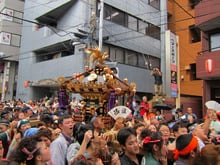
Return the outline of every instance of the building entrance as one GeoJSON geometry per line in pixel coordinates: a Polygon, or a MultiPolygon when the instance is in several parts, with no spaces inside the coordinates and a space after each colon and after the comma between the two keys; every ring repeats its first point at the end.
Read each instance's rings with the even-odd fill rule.
{"type": "Polygon", "coordinates": [[[220,87],[215,87],[217,88],[211,88],[211,100],[214,100],[218,102],[219,104],[220,102],[220,87]]]}

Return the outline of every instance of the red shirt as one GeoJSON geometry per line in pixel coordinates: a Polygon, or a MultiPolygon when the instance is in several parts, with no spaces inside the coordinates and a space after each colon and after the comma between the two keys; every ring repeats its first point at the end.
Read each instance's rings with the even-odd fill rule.
{"type": "Polygon", "coordinates": [[[149,106],[148,102],[141,102],[140,107],[140,115],[142,116],[146,113],[148,113],[149,107],[149,106]]]}

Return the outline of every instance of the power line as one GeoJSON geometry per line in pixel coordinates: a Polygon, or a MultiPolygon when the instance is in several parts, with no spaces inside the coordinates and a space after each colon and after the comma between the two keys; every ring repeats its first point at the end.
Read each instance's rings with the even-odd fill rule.
{"type": "MultiPolygon", "coordinates": [[[[198,17],[202,17],[210,14],[215,14],[220,12],[220,11],[216,11],[218,12],[212,12],[201,15],[195,17],[191,15],[191,17],[190,18],[186,18],[179,20],[178,20],[174,22],[167,22],[167,24],[180,22],[185,21],[190,19],[194,19],[198,17]]],[[[134,30],[129,30],[131,31],[127,31],[122,33],[121,32],[116,34],[113,35],[115,36],[128,33],[133,31],[134,30]]],[[[161,25],[157,25],[160,26],[165,24],[159,24],[161,25]]],[[[187,11],[185,12],[189,12],[184,9],[185,10],[184,12],[187,11]]],[[[108,25],[108,27],[110,26],[112,25],[108,25]]],[[[177,30],[180,31],[182,30],[177,30]]],[[[220,4],[219,2],[218,4],[220,4]]],[[[142,37],[141,35],[140,37],[142,37]]],[[[128,39],[130,39],[129,37],[128,39]]]]}
{"type": "MultiPolygon", "coordinates": [[[[185,13],[191,17],[190,19],[192,18],[196,18],[193,16],[187,11],[178,3],[174,0],[174,1],[185,13]]],[[[129,37],[119,40],[115,40],[111,42],[118,42],[123,43],[120,41],[128,40],[132,38],[132,39],[135,38],[144,37],[142,36],[139,36],[135,37],[129,37]]],[[[194,58],[190,53],[187,52],[188,55],[194,59],[192,60],[195,60],[195,56],[194,58]]],[[[116,35],[112,35],[110,36],[114,36],[116,35]]],[[[181,48],[186,49],[184,47],[181,48]]],[[[105,30],[107,30],[106,28],[105,30]]],[[[184,30],[186,30],[185,28],[184,30]]],[[[125,33],[127,33],[126,31],[125,33]]],[[[121,36],[121,33],[120,34],[121,36]]]]}
{"type": "MultiPolygon", "coordinates": [[[[188,13],[186,14],[190,15],[191,18],[183,19],[173,22],[169,22],[169,23],[173,23],[173,24],[177,22],[180,22],[185,21],[189,19],[193,19],[197,17],[195,17],[189,13],[190,12],[183,8],[183,7],[187,7],[185,6],[181,5],[178,3],[181,7],[182,6],[183,10],[184,9],[183,12],[179,12],[179,14],[184,13],[188,13]]],[[[134,15],[135,16],[140,16],[141,15],[155,13],[153,12],[145,12],[147,13],[142,13],[134,15]]],[[[160,17],[152,17],[148,20],[158,19],[160,17]]],[[[220,4],[220,3],[215,3],[210,6],[215,6],[220,4]]],[[[159,24],[161,25],[156,25],[159,26],[164,24],[159,24]]],[[[208,0],[204,2],[210,1],[208,0]]],[[[160,12],[159,10],[158,12],[160,12]]],[[[207,14],[209,14],[208,12],[207,14]]],[[[210,14],[212,14],[211,12],[210,14]]],[[[143,0],[142,1],[143,3],[143,0]]]]}
{"type": "MultiPolygon", "coordinates": [[[[70,31],[61,30],[63,29],[58,29],[53,27],[49,27],[49,28],[61,37],[68,35],[74,33],[70,31]],[[63,35],[58,34],[56,30],[58,30],[62,31],[66,33],[67,34],[63,35]]],[[[23,21],[24,21],[35,24],[43,26],[49,26],[47,25],[33,21],[28,20],[26,19],[20,18],[13,16],[11,16],[11,17],[22,20],[23,21]]],[[[132,32],[133,30],[129,31],[123,33],[120,33],[112,35],[113,36],[121,35],[129,32],[132,32]]],[[[117,41],[116,39],[116,42],[119,42],[131,39],[132,38],[127,38],[125,39],[119,40],[117,41]]],[[[8,16],[9,16],[9,15],[2,13],[0,13],[1,14],[8,16]]],[[[201,15],[204,16],[209,15],[207,14],[203,14],[205,15],[201,15]]],[[[217,13],[218,12],[215,12],[211,14],[217,13]]],[[[76,27],[80,25],[75,25],[76,27]]],[[[189,19],[193,19],[191,18],[186,18],[189,19]]],[[[179,23],[181,20],[178,20],[179,23]]],[[[181,21],[185,20],[187,19],[184,19],[181,21]]],[[[145,36],[141,36],[139,37],[143,37],[145,36]]],[[[201,16],[196,16],[199,17],[201,16]]],[[[185,28],[184,30],[186,30],[185,28]]]]}
{"type": "MultiPolygon", "coordinates": [[[[127,45],[126,45],[122,42],[121,41],[116,39],[117,40],[111,41],[108,42],[112,43],[117,42],[121,42],[119,43],[125,47],[127,47],[127,45]]],[[[114,35],[111,34],[111,32],[109,32],[106,28],[105,26],[104,28],[110,35],[111,36],[115,38],[114,35]]],[[[155,48],[159,49],[156,47],[155,47],[155,48]]],[[[136,37],[131,37],[134,38],[136,37]]]]}
{"type": "MultiPolygon", "coordinates": [[[[218,12],[212,12],[208,14],[205,14],[194,17],[194,19],[198,17],[201,17],[206,16],[210,14],[215,14],[220,12],[220,11],[216,11],[218,12]]],[[[115,36],[123,34],[129,33],[135,30],[130,30],[125,32],[120,33],[122,32],[118,33],[117,33],[111,36],[115,36]]],[[[185,19],[184,19],[176,21],[174,22],[179,22],[191,19],[193,18],[187,18],[185,19]]],[[[170,22],[167,22],[168,25],[170,22]]],[[[142,37],[144,36],[139,36],[142,37]]],[[[184,30],[186,30],[185,28],[184,30]]],[[[181,31],[180,29],[179,31],[181,31]]],[[[218,22],[218,24],[219,24],[219,23],[218,22]]],[[[162,24],[161,23],[161,25],[162,25],[162,24]]],[[[109,28],[109,25],[108,26],[109,28]]],[[[143,29],[142,28],[142,30],[143,30],[143,29]]],[[[128,39],[129,39],[129,38],[128,37],[128,39]]]]}
{"type": "MultiPolygon", "coordinates": [[[[189,19],[192,19],[190,18],[185,18],[187,19],[178,20],[174,22],[167,22],[169,23],[173,23],[178,22],[185,21],[189,19]]],[[[140,14],[135,15],[137,16],[143,14],[148,14],[146,13],[142,13],[140,14]]],[[[14,18],[16,18],[22,20],[24,19],[19,18],[18,18],[14,16],[14,18]]],[[[31,22],[33,23],[37,23],[39,22],[31,22]]],[[[86,3],[85,1],[81,0],[82,1],[86,3]]],[[[50,1],[50,2],[54,2],[52,1],[54,0],[50,1]]],[[[157,26],[163,25],[161,24],[157,26]]],[[[87,3],[88,5],[90,4],[88,3],[87,3]]],[[[150,13],[152,12],[147,12],[150,13]]],[[[63,29],[58,29],[61,30],[63,29]]],[[[210,14],[212,14],[211,12],[210,14]]],[[[152,19],[154,19],[153,17],[152,19]]],[[[55,1],[56,1],[57,0],[55,0],[55,1]]],[[[48,1],[48,3],[49,3],[49,2],[48,1]]],[[[42,3],[42,5],[43,5],[43,4],[42,3]]],[[[209,13],[208,12],[208,14],[209,14],[209,13]]],[[[7,14],[7,16],[8,16],[8,15],[7,14]]],[[[156,18],[156,17],[155,16],[155,18],[156,18]]],[[[24,21],[25,21],[26,20],[24,20],[24,21]]],[[[131,22],[130,21],[130,23],[131,23],[131,22]]],[[[39,23],[39,24],[40,24],[41,23],[39,23]]]]}
{"type": "MultiPolygon", "coordinates": [[[[41,26],[41,27],[46,26],[51,29],[54,33],[61,37],[62,37],[66,36],[70,34],[74,34],[74,32],[68,31],[61,29],[50,26],[46,24],[41,23],[34,21],[22,18],[21,18],[14,16],[13,16],[0,12],[0,14],[14,18],[21,20],[25,22],[32,23],[30,24],[35,24],[41,26]],[[56,31],[56,30],[61,31],[67,33],[64,35],[62,35],[57,32],[56,31]]],[[[86,23],[82,23],[78,24],[70,27],[72,28],[77,27],[83,24],[84,24],[86,23]]]]}
{"type": "Polygon", "coordinates": [[[177,4],[178,8],[179,7],[187,14],[192,18],[194,18],[194,16],[190,14],[186,9],[185,11],[185,8],[181,6],[178,2],[175,1],[177,0],[173,0],[174,3],[177,4]]]}

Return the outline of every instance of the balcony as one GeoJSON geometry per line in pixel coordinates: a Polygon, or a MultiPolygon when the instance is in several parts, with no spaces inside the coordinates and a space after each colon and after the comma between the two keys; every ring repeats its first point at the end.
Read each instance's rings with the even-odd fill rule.
{"type": "Polygon", "coordinates": [[[59,1],[54,2],[55,4],[54,3],[50,11],[48,13],[48,8],[46,11],[42,10],[41,11],[41,15],[35,19],[37,20],[37,21],[44,24],[54,26],[56,26],[57,22],[58,19],[72,6],[75,1],[70,0],[66,0],[61,2],[59,1]]]}
{"type": "Polygon", "coordinates": [[[213,29],[219,28],[220,26],[220,14],[219,10],[220,6],[219,0],[214,0],[210,1],[202,1],[196,6],[195,7],[195,16],[196,26],[197,26],[203,31],[209,31],[213,29]]]}

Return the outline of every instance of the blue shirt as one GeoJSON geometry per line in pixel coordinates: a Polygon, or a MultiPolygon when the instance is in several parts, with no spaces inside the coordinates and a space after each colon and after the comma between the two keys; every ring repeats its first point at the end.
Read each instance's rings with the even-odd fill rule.
{"type": "Polygon", "coordinates": [[[66,165],[67,162],[66,157],[67,150],[69,143],[63,135],[62,133],[51,143],[50,147],[51,157],[51,161],[56,165],[66,165]]]}

